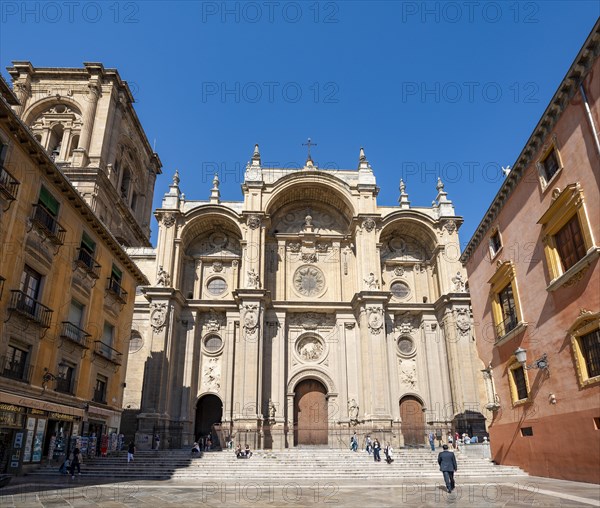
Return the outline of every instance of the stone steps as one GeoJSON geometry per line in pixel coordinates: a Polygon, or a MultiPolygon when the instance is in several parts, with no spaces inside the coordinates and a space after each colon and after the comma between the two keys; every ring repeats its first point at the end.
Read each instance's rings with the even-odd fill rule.
{"type": "MultiPolygon", "coordinates": [[[[395,462],[389,466],[384,460],[378,464],[365,452],[352,452],[348,450],[320,449],[288,449],[277,451],[256,451],[250,459],[237,459],[231,450],[219,452],[205,452],[202,458],[191,458],[189,450],[140,451],[136,453],[134,462],[127,464],[126,453],[120,452],[112,456],[84,460],[81,478],[102,478],[128,480],[154,480],[158,479],[222,481],[227,477],[236,482],[247,480],[257,481],[267,479],[285,481],[289,480],[340,479],[355,481],[376,478],[387,479],[440,477],[436,453],[426,450],[400,450],[394,453],[395,462]]],[[[459,472],[465,476],[484,477],[525,476],[524,472],[517,467],[496,465],[486,459],[464,456],[458,454],[459,472]]],[[[58,476],[58,464],[48,464],[30,473],[31,476],[58,476]]]]}

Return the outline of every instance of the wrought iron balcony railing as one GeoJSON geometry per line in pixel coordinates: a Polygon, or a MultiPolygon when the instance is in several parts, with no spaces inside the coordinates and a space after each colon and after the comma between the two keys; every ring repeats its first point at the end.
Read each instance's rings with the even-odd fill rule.
{"type": "Polygon", "coordinates": [[[16,199],[18,187],[19,187],[20,183],[4,166],[0,166],[0,192],[6,200],[12,201],[16,199]]]}
{"type": "Polygon", "coordinates": [[[116,279],[112,277],[107,277],[107,291],[111,293],[124,303],[126,303],[127,297],[127,293],[116,279]]]}
{"type": "Polygon", "coordinates": [[[0,357],[0,376],[28,383],[30,382],[32,369],[30,365],[27,365],[27,362],[22,360],[16,361],[6,356],[0,357]]]}
{"type": "Polygon", "coordinates": [[[42,205],[38,203],[33,205],[33,211],[31,219],[34,225],[53,243],[57,245],[63,245],[66,231],[58,222],[54,216],[42,205]]]}
{"type": "Polygon", "coordinates": [[[43,328],[49,328],[50,326],[53,310],[47,307],[20,290],[11,290],[11,297],[8,309],[19,313],[28,319],[37,323],[43,328]]]}
{"type": "Polygon", "coordinates": [[[95,341],[95,347],[94,352],[100,356],[108,360],[117,365],[122,365],[122,359],[121,361],[122,354],[107,344],[101,341],[95,341]]]}
{"type": "Polygon", "coordinates": [[[56,380],[55,391],[63,393],[72,394],[73,394],[72,383],[70,379],[61,378],[57,378],[56,380]]]}
{"type": "Polygon", "coordinates": [[[77,265],[82,267],[92,278],[98,279],[101,266],[97,262],[89,251],[83,248],[79,248],[76,260],[77,265]]]}
{"type": "Polygon", "coordinates": [[[69,340],[77,344],[82,347],[87,349],[89,347],[88,344],[91,335],[71,322],[63,321],[60,336],[69,340]]]}
{"type": "Polygon", "coordinates": [[[496,329],[497,339],[499,339],[507,334],[514,329],[518,325],[518,321],[515,309],[511,307],[510,313],[506,316],[504,320],[497,324],[496,329]]]}

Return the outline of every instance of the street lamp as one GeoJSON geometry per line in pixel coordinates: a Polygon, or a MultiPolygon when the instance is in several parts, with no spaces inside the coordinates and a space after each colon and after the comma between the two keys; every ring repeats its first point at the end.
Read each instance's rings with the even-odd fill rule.
{"type": "Polygon", "coordinates": [[[527,350],[520,347],[513,352],[518,362],[522,365],[525,370],[536,369],[540,369],[545,370],[549,373],[549,363],[547,358],[547,354],[545,353],[531,364],[527,365],[526,361],[527,355],[527,350]]]}

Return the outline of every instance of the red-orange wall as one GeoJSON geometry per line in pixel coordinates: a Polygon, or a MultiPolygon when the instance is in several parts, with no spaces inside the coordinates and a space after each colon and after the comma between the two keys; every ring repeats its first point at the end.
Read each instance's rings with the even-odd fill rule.
{"type": "MultiPolygon", "coordinates": [[[[495,384],[502,408],[494,417],[489,429],[494,459],[500,463],[518,465],[532,474],[590,482],[600,482],[600,431],[595,428],[593,418],[600,417],[600,383],[580,389],[568,329],[573,325],[583,307],[595,313],[600,311],[600,260],[596,259],[577,284],[551,292],[545,290],[551,280],[542,245],[542,228],[537,222],[550,205],[553,190],[579,181],[583,191],[595,245],[600,245],[600,161],[580,93],[578,91],[563,112],[551,133],[538,148],[522,178],[510,195],[492,226],[498,225],[503,245],[502,252],[491,262],[489,258],[489,230],[466,263],[479,354],[486,366],[491,362],[495,384]],[[495,273],[497,259],[514,261],[523,319],[528,325],[526,331],[496,348],[488,280],[495,273]],[[508,384],[507,369],[512,354],[519,345],[526,349],[528,364],[544,354],[548,354],[550,376],[540,370],[527,370],[533,402],[513,409],[508,384]],[[564,169],[545,191],[541,190],[535,163],[541,155],[540,150],[556,134],[564,169]],[[529,426],[533,427],[533,436],[523,437],[518,429],[529,426]],[[549,394],[555,394],[557,403],[549,403],[549,394]]],[[[600,126],[600,60],[597,58],[584,83],[596,126],[600,126]]]]}

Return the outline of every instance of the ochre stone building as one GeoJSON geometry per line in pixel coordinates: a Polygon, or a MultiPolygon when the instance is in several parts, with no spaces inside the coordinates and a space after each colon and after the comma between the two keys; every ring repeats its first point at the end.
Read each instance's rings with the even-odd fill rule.
{"type": "Polygon", "coordinates": [[[502,464],[518,465],[533,475],[600,483],[600,298],[600,139],[600,23],[597,23],[569,70],[465,250],[462,257],[468,273],[479,354],[486,366],[484,373],[488,396],[487,407],[494,412],[489,428],[493,460],[502,464]]]}
{"type": "Polygon", "coordinates": [[[257,145],[242,184],[243,202],[221,201],[217,176],[207,201],[184,199],[178,173],[155,214],[160,224],[156,249],[132,248],[127,250],[154,285],[142,288],[136,300],[133,328],[138,336],[130,351],[124,403],[133,425],[137,418],[137,443],[150,447],[153,433],[161,433],[161,447],[182,447],[211,432],[222,442],[230,436],[234,441],[260,448],[280,448],[308,444],[348,447],[351,433],[368,434],[396,445],[422,445],[430,429],[445,435],[451,429],[484,435],[486,422],[480,411],[484,396],[479,372],[483,367],[476,354],[465,275],[460,262],[458,230],[462,222],[439,180],[436,199],[432,207],[412,207],[402,181],[398,206],[378,205],[376,177],[361,148],[357,170],[319,170],[309,156],[305,166],[297,169],[268,169],[263,167],[257,145]]]}
{"type": "MultiPolygon", "coordinates": [[[[21,102],[0,77],[0,472],[15,473],[49,460],[64,461],[75,436],[84,453],[94,453],[101,445],[102,436],[116,436],[120,425],[127,356],[136,287],[149,283],[112,233],[93,211],[102,209],[90,194],[85,200],[66,176],[67,157],[52,157],[37,138],[37,127],[32,130],[17,113],[30,103],[33,114],[25,114],[25,118],[46,125],[41,131],[46,136],[59,131],[58,125],[88,125],[84,100],[79,102],[76,94],[47,93],[47,85],[40,89],[32,83],[32,95],[21,102]]],[[[101,168],[87,168],[89,175],[105,171],[101,168]]],[[[109,94],[112,84],[103,82],[104,94],[109,94]]],[[[124,226],[123,235],[134,235],[124,226]]],[[[147,237],[137,243],[147,245],[147,237]]]]}

